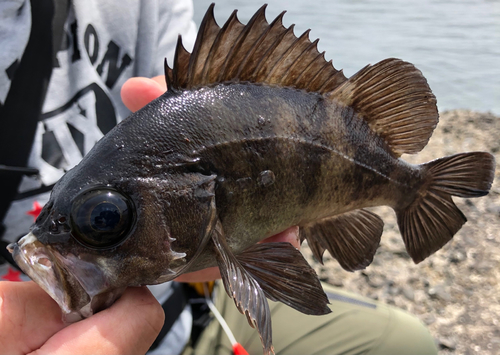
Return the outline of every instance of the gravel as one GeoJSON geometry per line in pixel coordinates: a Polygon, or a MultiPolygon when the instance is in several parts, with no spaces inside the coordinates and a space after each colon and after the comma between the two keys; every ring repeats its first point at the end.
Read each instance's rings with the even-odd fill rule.
{"type": "MultiPolygon", "coordinates": [[[[346,272],[325,252],[325,266],[315,261],[307,247],[301,249],[318,272],[320,279],[347,290],[393,305],[414,314],[426,324],[435,338],[441,354],[471,354],[491,355],[500,354],[500,234],[500,186],[499,182],[500,172],[497,166],[494,184],[489,195],[476,199],[453,198],[455,202],[469,220],[447,245],[418,265],[414,265],[406,252],[398,230],[394,213],[390,208],[382,207],[371,210],[381,216],[385,223],[381,244],[372,264],[364,270],[352,273],[346,272]]],[[[412,163],[420,163],[461,152],[472,151],[487,151],[494,154],[498,163],[500,159],[500,118],[490,113],[480,113],[463,110],[441,112],[440,122],[426,148],[414,157],[406,155],[401,158],[412,163]]]]}

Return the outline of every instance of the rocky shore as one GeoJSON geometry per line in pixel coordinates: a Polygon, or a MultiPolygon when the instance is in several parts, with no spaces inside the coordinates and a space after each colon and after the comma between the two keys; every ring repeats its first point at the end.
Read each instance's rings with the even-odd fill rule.
{"type": "Polygon", "coordinates": [[[418,163],[461,152],[472,151],[487,151],[495,155],[497,162],[495,181],[489,195],[478,199],[453,199],[469,220],[452,240],[439,251],[418,265],[414,265],[405,250],[396,222],[394,213],[391,209],[382,207],[373,210],[386,222],[381,244],[373,263],[365,270],[352,273],[345,272],[326,252],[324,266],[313,260],[310,251],[305,247],[303,251],[317,271],[322,280],[356,293],[393,305],[414,314],[426,324],[435,338],[441,354],[470,354],[493,355],[500,354],[500,173],[498,166],[500,159],[500,118],[488,113],[480,113],[463,110],[441,112],[439,123],[427,147],[420,153],[414,156],[402,156],[407,162],[418,163]]]}

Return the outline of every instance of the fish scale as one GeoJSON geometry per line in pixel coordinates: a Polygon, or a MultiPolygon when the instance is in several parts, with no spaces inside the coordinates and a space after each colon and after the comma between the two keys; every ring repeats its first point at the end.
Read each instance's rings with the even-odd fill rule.
{"type": "Polygon", "coordinates": [[[305,314],[328,314],[328,300],[315,273],[297,249],[287,243],[257,243],[294,225],[299,225],[301,241],[307,240],[315,258],[321,262],[326,250],[348,271],[363,269],[372,262],[383,232],[383,220],[364,208],[386,204],[395,210],[406,249],[416,264],[447,244],[467,220],[451,197],[479,197],[488,194],[494,176],[495,162],[491,154],[484,152],[461,153],[419,165],[407,164],[400,155],[418,153],[427,143],[438,121],[437,102],[422,73],[410,63],[392,58],[365,67],[348,79],[324,59],[307,32],[298,37],[282,24],[283,12],[270,24],[266,21],[264,5],[245,26],[239,22],[235,11],[221,28],[215,23],[212,4],[206,13],[191,55],[178,40],[173,69],[165,63],[166,93],[117,125],[72,169],[59,180],[30,233],[8,247],[19,266],[58,302],[67,321],[78,321],[110,306],[128,287],[166,282],[182,274],[218,265],[225,289],[251,325],[259,331],[265,355],[273,352],[271,318],[266,298],[283,303],[305,314]]]}

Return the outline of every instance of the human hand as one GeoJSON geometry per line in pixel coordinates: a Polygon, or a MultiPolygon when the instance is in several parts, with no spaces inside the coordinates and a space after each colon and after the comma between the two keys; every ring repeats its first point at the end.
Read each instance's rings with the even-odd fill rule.
{"type": "Polygon", "coordinates": [[[63,323],[59,306],[49,295],[33,282],[13,282],[1,281],[0,286],[0,354],[137,354],[145,354],[160,331],[164,321],[164,312],[159,304],[146,287],[128,288],[122,296],[109,308],[79,322],[68,325],[63,323]]]}
{"type": "MultiPolygon", "coordinates": [[[[157,76],[153,78],[136,77],[128,79],[121,88],[121,97],[125,105],[133,112],[138,110],[151,101],[163,94],[167,89],[164,76],[157,76]]],[[[219,267],[213,267],[191,273],[184,274],[177,278],[176,281],[183,282],[200,282],[209,281],[220,278],[219,267]]],[[[261,241],[264,242],[290,242],[295,248],[300,248],[299,235],[298,237],[299,228],[295,226],[288,229],[278,234],[261,241]]]]}

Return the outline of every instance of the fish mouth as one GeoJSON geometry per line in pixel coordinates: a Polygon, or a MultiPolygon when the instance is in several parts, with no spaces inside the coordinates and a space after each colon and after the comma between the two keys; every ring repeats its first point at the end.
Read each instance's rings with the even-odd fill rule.
{"type": "Polygon", "coordinates": [[[98,266],[81,260],[75,256],[71,255],[63,256],[40,242],[34,234],[30,232],[16,243],[9,244],[7,248],[20,268],[58,303],[63,314],[63,320],[67,323],[72,323],[88,317],[97,312],[110,306],[124,292],[125,288],[110,289],[105,276],[98,266]]]}

